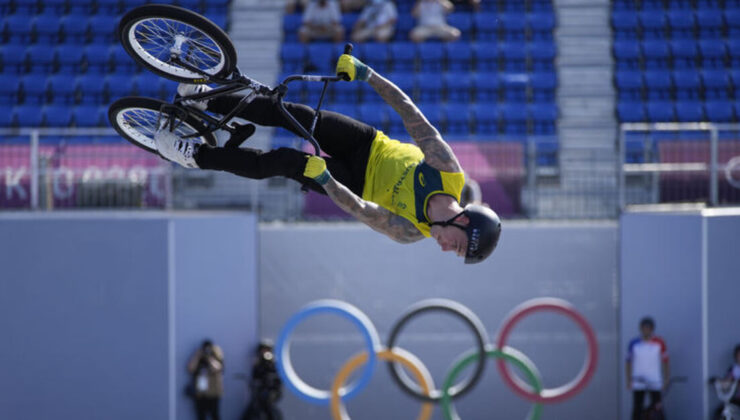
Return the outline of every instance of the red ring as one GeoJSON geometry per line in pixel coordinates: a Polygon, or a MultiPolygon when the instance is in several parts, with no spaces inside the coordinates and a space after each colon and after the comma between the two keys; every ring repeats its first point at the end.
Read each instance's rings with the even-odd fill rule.
{"type": "Polygon", "coordinates": [[[581,391],[587,384],[595,373],[598,356],[598,346],[595,334],[590,324],[570,303],[561,299],[551,298],[539,298],[524,302],[515,308],[504,321],[496,342],[498,348],[504,348],[508,337],[514,326],[523,318],[537,311],[552,311],[560,313],[574,320],[585,334],[588,345],[588,351],[586,360],[579,374],[570,382],[557,388],[544,389],[538,394],[527,388],[523,381],[513,376],[505,360],[501,359],[497,360],[497,366],[505,382],[515,393],[532,402],[539,403],[556,403],[570,398],[581,391]]]}

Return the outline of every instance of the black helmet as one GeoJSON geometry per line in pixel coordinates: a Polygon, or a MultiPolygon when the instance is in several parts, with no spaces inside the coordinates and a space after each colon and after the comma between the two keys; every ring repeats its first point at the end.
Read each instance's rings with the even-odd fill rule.
{"type": "Polygon", "coordinates": [[[429,225],[454,226],[466,231],[468,241],[465,259],[465,264],[473,264],[478,263],[484,260],[493,252],[497,245],[501,230],[501,221],[497,214],[489,208],[481,205],[473,204],[468,204],[461,213],[444,222],[434,222],[429,225]],[[464,226],[454,223],[461,215],[465,215],[469,220],[468,226],[464,226]]]}

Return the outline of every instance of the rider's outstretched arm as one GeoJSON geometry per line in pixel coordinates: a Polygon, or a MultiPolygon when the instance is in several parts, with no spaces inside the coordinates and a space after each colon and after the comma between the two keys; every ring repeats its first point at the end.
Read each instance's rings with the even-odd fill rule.
{"type": "Polygon", "coordinates": [[[375,203],[364,200],[356,195],[348,188],[334,179],[326,169],[325,162],[320,157],[310,156],[304,174],[320,183],[331,199],[342,209],[373,229],[400,243],[411,243],[423,239],[421,232],[408,220],[391,212],[375,203]]]}
{"type": "Polygon", "coordinates": [[[371,72],[368,78],[368,82],[374,89],[401,117],[406,129],[416,143],[424,153],[426,162],[431,166],[439,170],[449,172],[462,172],[461,166],[449,145],[444,141],[438,131],[426,118],[423,114],[407,95],[393,83],[377,73],[371,72]]]}

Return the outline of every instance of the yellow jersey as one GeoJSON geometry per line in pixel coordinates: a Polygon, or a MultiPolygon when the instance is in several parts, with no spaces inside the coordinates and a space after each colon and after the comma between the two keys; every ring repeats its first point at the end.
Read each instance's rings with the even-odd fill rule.
{"type": "Polygon", "coordinates": [[[403,143],[391,139],[380,130],[372,143],[366,171],[362,198],[367,201],[371,201],[390,211],[411,221],[424,236],[430,237],[430,222],[426,210],[429,198],[436,194],[447,194],[459,201],[465,181],[464,174],[439,171],[424,162],[424,156],[420,148],[415,145],[403,143]]]}

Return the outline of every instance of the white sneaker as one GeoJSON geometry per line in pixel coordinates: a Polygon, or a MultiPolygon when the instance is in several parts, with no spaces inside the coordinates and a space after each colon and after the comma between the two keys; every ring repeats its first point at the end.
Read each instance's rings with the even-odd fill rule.
{"type": "Polygon", "coordinates": [[[199,168],[194,158],[194,155],[200,145],[196,139],[182,139],[174,133],[170,132],[167,128],[162,128],[155,133],[154,138],[157,150],[163,157],[184,167],[189,168],[199,168]]]}
{"type": "MultiPolygon", "coordinates": [[[[177,92],[180,97],[184,97],[206,92],[212,90],[212,88],[204,84],[192,84],[180,83],[177,88],[177,92]]],[[[191,106],[204,112],[207,108],[208,100],[202,100],[198,101],[192,100],[187,100],[182,102],[186,105],[191,106]]]]}

